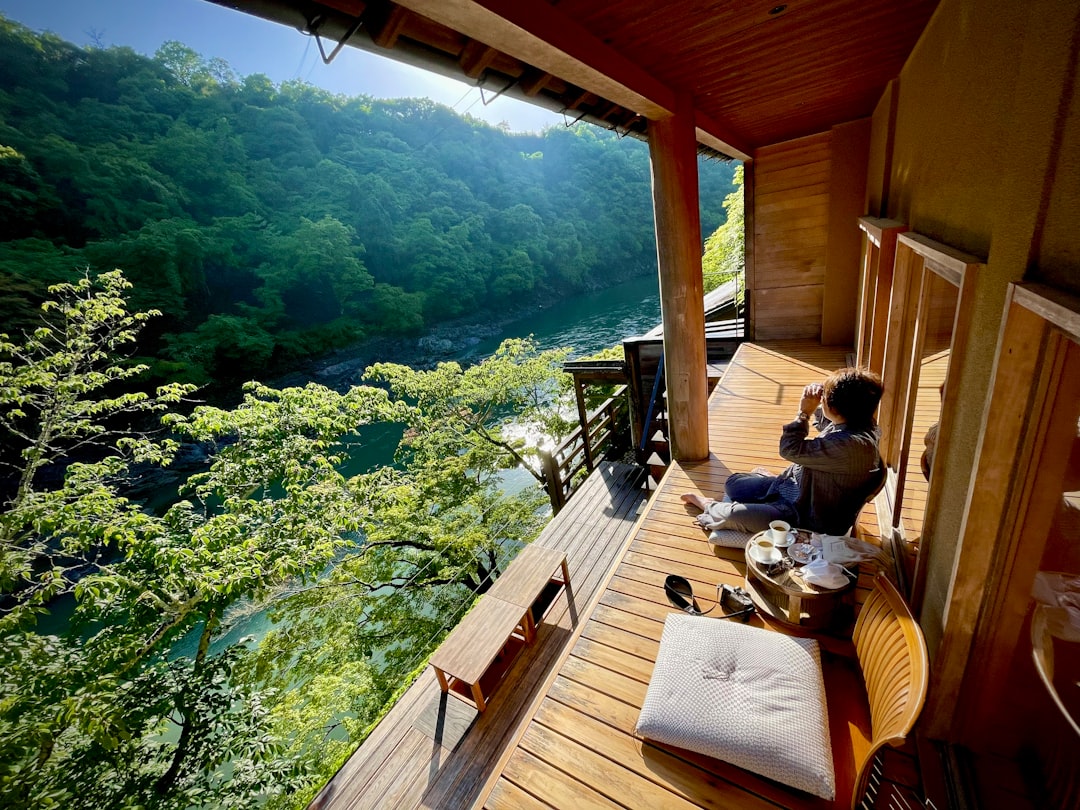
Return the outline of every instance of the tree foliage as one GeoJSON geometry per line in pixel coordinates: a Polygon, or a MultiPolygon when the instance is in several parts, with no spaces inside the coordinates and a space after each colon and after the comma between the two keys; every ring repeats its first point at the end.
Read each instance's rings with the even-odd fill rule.
{"type": "Polygon", "coordinates": [[[735,172],[734,179],[735,189],[724,198],[723,206],[727,215],[726,219],[706,241],[702,262],[704,289],[706,293],[737,277],[742,277],[745,268],[744,223],[743,166],[739,165],[735,172]]]}
{"type": "MultiPolygon", "coordinates": [[[[133,303],[164,313],[143,335],[141,353],[156,360],[151,369],[180,369],[186,378],[232,388],[264,371],[291,367],[300,352],[320,352],[374,333],[415,332],[441,320],[485,310],[496,312],[538,298],[554,299],[655,271],[655,247],[646,145],[593,127],[553,128],[538,134],[512,134],[423,99],[345,98],[296,81],[275,85],[263,76],[237,77],[221,60],[206,60],[181,43],[165,43],[152,60],[122,48],[80,48],[0,17],[0,74],[19,79],[0,89],[0,307],[6,323],[26,323],[50,284],[71,279],[71,267],[123,268],[134,285],[133,303]],[[68,276],[43,275],[45,248],[53,252],[48,266],[67,270],[68,276]],[[227,348],[237,334],[253,345],[251,355],[227,348]]],[[[702,227],[709,233],[724,217],[719,203],[731,187],[731,165],[701,163],[702,227]]]]}
{"type": "Polygon", "coordinates": [[[535,486],[508,495],[499,471],[532,457],[524,441],[510,437],[514,411],[548,426],[562,352],[539,352],[531,341],[507,341],[493,357],[467,370],[450,363],[427,373],[385,364],[367,374],[390,389],[362,386],[340,393],[313,384],[279,391],[252,382],[235,409],[200,406],[184,414],[174,408],[192,386],[172,384],[152,394],[124,391],[146,368],[117,358],[153,313],[129,313],[124,276],[113,272],[54,287],[42,309],[46,322],[21,343],[0,339],[0,422],[6,442],[21,448],[12,491],[0,518],[0,803],[6,806],[151,808],[293,806],[309,797],[362,738],[366,729],[517,549],[534,537],[545,521],[544,496],[535,486]],[[168,465],[181,440],[211,448],[208,467],[188,480],[179,500],[157,515],[122,496],[135,465],[168,465]],[[405,426],[396,465],[348,477],[342,471],[362,429],[375,422],[405,426]],[[275,625],[259,644],[230,635],[239,617],[267,608],[275,625]],[[42,473],[64,469],[58,484],[42,473]]]}

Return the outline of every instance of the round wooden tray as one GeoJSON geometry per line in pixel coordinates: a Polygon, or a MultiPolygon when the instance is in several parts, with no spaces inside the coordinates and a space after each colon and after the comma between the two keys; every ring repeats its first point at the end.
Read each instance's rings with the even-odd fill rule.
{"type": "MultiPolygon", "coordinates": [[[[811,630],[835,630],[851,622],[851,596],[857,584],[858,566],[849,566],[855,575],[846,574],[848,584],[838,589],[826,589],[807,584],[799,577],[792,574],[792,569],[779,564],[768,566],[756,562],[749,554],[750,545],[765,532],[760,532],[749,539],[744,553],[746,565],[745,587],[759,612],[784,624],[811,630]]],[[[806,532],[800,531],[797,542],[805,542],[806,532]]],[[[783,557],[787,559],[787,549],[782,549],[783,557]]]]}

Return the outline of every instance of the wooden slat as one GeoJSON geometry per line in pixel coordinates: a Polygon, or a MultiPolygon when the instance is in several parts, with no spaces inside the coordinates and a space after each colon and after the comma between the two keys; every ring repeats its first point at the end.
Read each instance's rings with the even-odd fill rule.
{"type": "Polygon", "coordinates": [[[557,768],[568,777],[589,786],[623,807],[662,807],[674,810],[693,810],[695,804],[680,797],[671,791],[648,780],[637,777],[634,773],[607,759],[571,737],[559,733],[538,722],[533,722],[521,742],[521,748],[557,768]]]}
{"type": "Polygon", "coordinates": [[[542,531],[534,544],[566,552],[570,570],[572,602],[561,596],[538,629],[536,642],[520,654],[483,715],[473,724],[454,751],[447,753],[432,740],[432,703],[437,707],[441,698],[463,706],[456,698],[441,696],[430,667],[425,671],[318,796],[312,808],[345,808],[355,805],[411,807],[421,804],[435,806],[467,806],[476,794],[505,739],[570,636],[570,632],[613,563],[614,555],[622,549],[646,493],[637,487],[640,471],[627,465],[605,462],[587,479],[565,510],[542,531]],[[391,805],[379,803],[389,771],[397,775],[392,781],[400,790],[400,800],[391,805]],[[395,767],[403,745],[414,745],[408,766],[395,767]],[[417,746],[417,732],[425,738],[428,747],[417,746]]]}
{"type": "Polygon", "coordinates": [[[825,134],[757,150],[755,154],[754,246],[755,262],[753,308],[753,334],[756,340],[783,338],[820,338],[829,222],[830,135],[825,134]]]}
{"type": "MultiPolygon", "coordinates": [[[[756,807],[764,801],[786,807],[832,806],[712,759],[640,741],[632,734],[657,652],[665,618],[672,610],[662,591],[666,573],[680,573],[690,580],[702,609],[714,606],[716,582],[741,583],[744,566],[742,549],[712,548],[693,518],[697,511],[680,501],[681,492],[696,491],[708,496],[718,495],[729,472],[766,464],[779,471],[785,463],[776,455],[780,429],[797,406],[804,385],[844,362],[844,350],[808,346],[798,359],[784,354],[800,344],[781,342],[775,348],[743,344],[710,400],[710,427],[713,451],[706,462],[671,465],[616,569],[609,575],[602,597],[580,629],[576,644],[565,654],[557,676],[551,677],[546,698],[537,703],[533,721],[520,725],[518,750],[530,753],[533,766],[545,762],[550,794],[530,790],[530,795],[555,806],[578,787],[587,786],[628,807],[667,806],[685,800],[702,807],[756,807]],[[670,792],[668,797],[651,792],[661,787],[670,792]]],[[[855,777],[855,762],[870,748],[868,715],[859,707],[860,681],[850,642],[824,638],[831,735],[843,762],[838,774],[843,795],[834,806],[845,806],[855,777]]],[[[865,600],[871,583],[868,575],[856,598],[865,600]]],[[[913,769],[909,757],[899,771],[909,775],[913,769]]],[[[766,627],[759,616],[753,624],[766,627]]]]}
{"type": "Polygon", "coordinates": [[[582,808],[582,810],[617,810],[621,806],[585,784],[575,780],[568,780],[564,773],[522,747],[515,750],[504,771],[504,779],[527,790],[544,796],[546,805],[558,808],[582,808]]]}
{"type": "Polygon", "coordinates": [[[759,289],[755,297],[760,304],[756,329],[759,339],[799,337],[816,340],[820,335],[821,323],[820,318],[823,289],[821,283],[808,286],[767,289],[759,289]]]}
{"type": "MultiPolygon", "coordinates": [[[[426,735],[420,746],[414,725],[389,715],[383,724],[399,730],[389,749],[362,747],[347,791],[330,791],[337,807],[372,801],[374,788],[393,791],[398,807],[467,807],[479,799],[485,807],[658,807],[662,806],[822,808],[831,805],[713,759],[636,739],[633,731],[656,656],[664,619],[671,611],[662,590],[666,573],[682,573],[690,579],[702,608],[713,607],[717,582],[740,583],[744,572],[743,550],[711,547],[680,494],[689,491],[718,496],[729,473],[762,465],[779,471],[785,465],[776,453],[780,429],[797,406],[803,385],[844,362],[844,350],[790,341],[742,346],[708,402],[712,453],[707,461],[672,465],[633,531],[614,528],[609,513],[633,514],[641,492],[590,478],[560,516],[560,526],[549,526],[535,543],[566,549],[575,599],[539,627],[537,642],[545,651],[523,653],[456,750],[449,754],[426,735]],[[415,758],[411,767],[402,766],[399,759],[406,750],[415,758]]],[[[822,636],[833,748],[852,760],[869,746],[866,722],[857,717],[859,686],[850,642],[822,636]]],[[[895,771],[910,780],[913,760],[902,757],[895,771]]],[[[853,765],[837,773],[842,785],[853,783],[853,765]]],[[[870,591],[864,585],[855,593],[861,601],[870,591]]],[[[432,677],[426,686],[438,693],[432,677]]],[[[752,623],[766,628],[759,616],[752,623]]]]}
{"type": "Polygon", "coordinates": [[[550,806],[540,801],[508,779],[501,779],[488,798],[484,806],[488,810],[549,810],[550,806]]]}

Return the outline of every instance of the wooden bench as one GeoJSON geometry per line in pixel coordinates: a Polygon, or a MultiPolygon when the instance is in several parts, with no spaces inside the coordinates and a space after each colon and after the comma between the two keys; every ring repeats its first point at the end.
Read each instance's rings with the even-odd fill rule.
{"type": "Polygon", "coordinates": [[[450,634],[430,659],[442,691],[451,693],[483,712],[491,693],[506,673],[520,649],[534,640],[537,625],[547,613],[553,603],[570,583],[565,551],[530,545],[524,548],[490,589],[450,634]]]}

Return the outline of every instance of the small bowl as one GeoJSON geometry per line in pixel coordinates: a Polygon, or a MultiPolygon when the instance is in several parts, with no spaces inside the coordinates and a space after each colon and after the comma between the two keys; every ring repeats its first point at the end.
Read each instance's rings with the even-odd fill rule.
{"type": "Polygon", "coordinates": [[[818,550],[808,543],[795,543],[788,548],[788,556],[797,563],[805,565],[813,560],[819,554],[818,550]]]}

